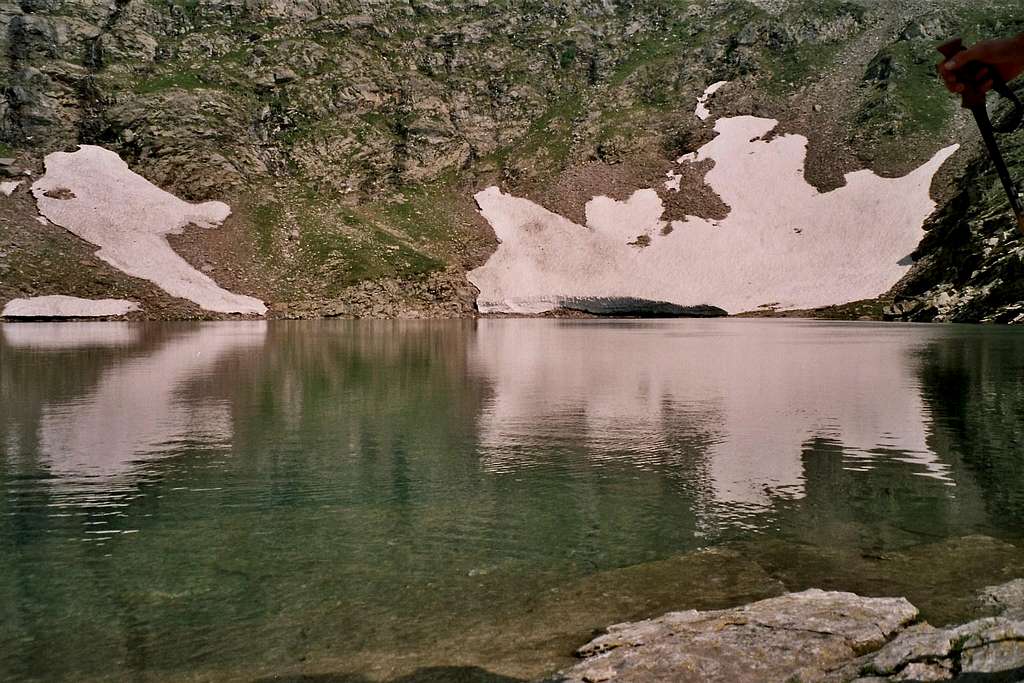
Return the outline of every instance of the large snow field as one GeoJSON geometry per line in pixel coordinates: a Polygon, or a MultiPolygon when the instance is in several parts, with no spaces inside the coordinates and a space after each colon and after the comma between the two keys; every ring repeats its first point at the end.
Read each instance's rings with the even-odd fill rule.
{"type": "MultiPolygon", "coordinates": [[[[945,147],[921,167],[901,178],[883,178],[866,169],[845,175],[845,186],[822,194],[803,176],[808,140],[801,135],[770,136],[778,121],[741,115],[716,121],[716,137],[696,152],[678,159],[678,165],[713,160],[705,181],[731,209],[726,219],[715,222],[692,216],[670,222],[663,220],[663,201],[653,189],[640,189],[624,202],[597,196],[586,205],[586,225],[579,225],[533,202],[490,187],[475,195],[479,208],[501,242],[494,255],[468,277],[480,290],[478,305],[482,312],[538,313],[558,307],[563,299],[582,297],[630,297],[670,302],[685,306],[708,304],[736,313],[766,307],[785,309],[811,308],[871,298],[887,291],[911,266],[910,255],[924,234],[922,224],[936,206],[929,194],[932,177],[958,147],[945,147]]],[[[666,187],[676,189],[680,180],[670,169],[666,187]]]]}
{"type": "Polygon", "coordinates": [[[172,250],[166,238],[167,234],[179,234],[189,223],[210,229],[220,225],[230,213],[230,208],[222,202],[188,203],[163,190],[132,171],[116,153],[96,146],[83,145],[75,152],[57,152],[45,156],[46,174],[31,186],[40,211],[47,219],[100,248],[96,255],[114,267],[132,276],[149,280],[173,296],[191,300],[207,310],[225,313],[264,314],[267,309],[263,302],[252,297],[235,294],[220,287],[211,278],[197,270],[172,250]]]}

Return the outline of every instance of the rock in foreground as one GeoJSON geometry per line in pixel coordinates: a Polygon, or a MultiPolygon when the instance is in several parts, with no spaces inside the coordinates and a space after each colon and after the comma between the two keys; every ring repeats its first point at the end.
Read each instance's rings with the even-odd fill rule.
{"type": "Polygon", "coordinates": [[[652,620],[617,625],[576,652],[585,660],[552,679],[564,683],[635,683],[655,681],[745,683],[789,682],[812,683],[967,680],[1024,681],[1024,622],[1015,611],[946,629],[915,622],[919,611],[904,598],[866,598],[851,593],[810,590],[761,601],[731,610],[674,612],[652,620]]]}
{"type": "Polygon", "coordinates": [[[882,647],[891,636],[915,620],[919,611],[905,599],[866,598],[850,593],[810,590],[757,602],[737,609],[704,612],[692,611],[672,613],[648,621],[612,626],[609,632],[581,648],[577,654],[587,658],[557,679],[570,683],[673,681],[752,683],[789,680],[810,681],[821,680],[861,654],[882,647]]]}

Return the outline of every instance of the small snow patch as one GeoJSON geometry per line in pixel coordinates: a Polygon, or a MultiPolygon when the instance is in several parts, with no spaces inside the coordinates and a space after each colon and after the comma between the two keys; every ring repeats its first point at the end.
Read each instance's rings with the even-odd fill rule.
{"type": "Polygon", "coordinates": [[[22,181],[7,181],[3,182],[0,182],[0,194],[2,194],[9,197],[14,193],[21,184],[22,181]]]}
{"type": "Polygon", "coordinates": [[[224,313],[265,314],[267,309],[263,302],[252,297],[235,294],[220,287],[211,278],[195,269],[171,249],[165,235],[178,234],[190,223],[209,229],[220,225],[230,213],[230,208],[222,202],[188,203],[161,189],[132,171],[116,153],[96,146],[83,145],[74,153],[57,152],[45,156],[46,174],[31,186],[42,216],[100,248],[96,253],[99,258],[129,275],[151,281],[171,295],[193,301],[205,309],[224,313]]]}
{"type": "Polygon", "coordinates": [[[728,81],[719,81],[707,87],[698,100],[695,111],[695,115],[702,121],[708,119],[711,113],[706,105],[713,94],[723,87],[728,84],[728,81]]]}
{"type": "Polygon", "coordinates": [[[674,171],[670,171],[665,174],[668,180],[664,182],[664,187],[668,190],[679,192],[681,183],[682,175],[674,171]]]}
{"type": "Polygon", "coordinates": [[[2,316],[9,318],[81,318],[117,316],[140,310],[139,304],[133,301],[113,299],[93,300],[60,295],[13,299],[3,309],[2,316]]]}

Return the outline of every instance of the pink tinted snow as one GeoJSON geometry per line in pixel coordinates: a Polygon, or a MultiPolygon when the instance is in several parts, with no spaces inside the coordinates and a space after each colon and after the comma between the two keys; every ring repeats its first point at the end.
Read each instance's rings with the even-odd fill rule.
{"type": "Polygon", "coordinates": [[[80,318],[117,316],[140,310],[138,303],[129,300],[109,299],[95,300],[59,295],[13,299],[8,302],[0,315],[9,318],[80,318]]]}
{"type": "Polygon", "coordinates": [[[96,146],[82,145],[75,153],[56,152],[46,156],[46,174],[31,186],[41,214],[51,221],[100,248],[96,256],[129,275],[149,280],[171,295],[193,301],[205,309],[225,313],[264,314],[267,309],[261,300],[227,291],[190,265],[172,250],[166,239],[167,234],[180,234],[186,225],[192,224],[211,229],[221,224],[231,212],[223,202],[188,203],[161,189],[132,171],[116,153],[96,146]]]}
{"type": "Polygon", "coordinates": [[[624,202],[596,196],[586,207],[587,226],[578,225],[528,200],[506,194],[494,186],[475,195],[479,206],[501,243],[487,263],[469,274],[470,281],[479,288],[478,307],[483,312],[538,313],[556,308],[562,299],[584,297],[632,297],[670,302],[685,306],[707,304],[735,313],[771,306],[781,309],[813,308],[875,297],[889,289],[910,267],[909,257],[924,234],[922,224],[935,207],[930,195],[931,178],[958,147],[945,147],[921,167],[901,178],[882,178],[867,170],[847,174],[844,187],[822,194],[803,177],[808,139],[795,134],[764,139],[778,124],[775,120],[744,116],[718,120],[715,139],[678,162],[682,164],[712,159],[715,163],[705,180],[731,209],[727,218],[717,222],[691,216],[673,223],[668,235],[659,230],[662,204],[654,189],[641,189],[624,202]],[[649,247],[639,248],[634,239],[643,233],[650,237],[649,247]]]}

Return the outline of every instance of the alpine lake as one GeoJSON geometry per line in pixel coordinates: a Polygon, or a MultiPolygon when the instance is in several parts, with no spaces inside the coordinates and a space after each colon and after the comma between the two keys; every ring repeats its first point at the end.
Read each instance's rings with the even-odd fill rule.
{"type": "Polygon", "coordinates": [[[978,588],[1024,576],[1024,328],[729,319],[652,321],[483,319],[479,320],[172,323],[13,323],[0,326],[0,681],[308,681],[322,683],[445,681],[504,683],[540,678],[573,663],[573,651],[606,625],[680,610],[721,608],[811,587],[908,598],[936,625],[969,618],[978,588]]]}

